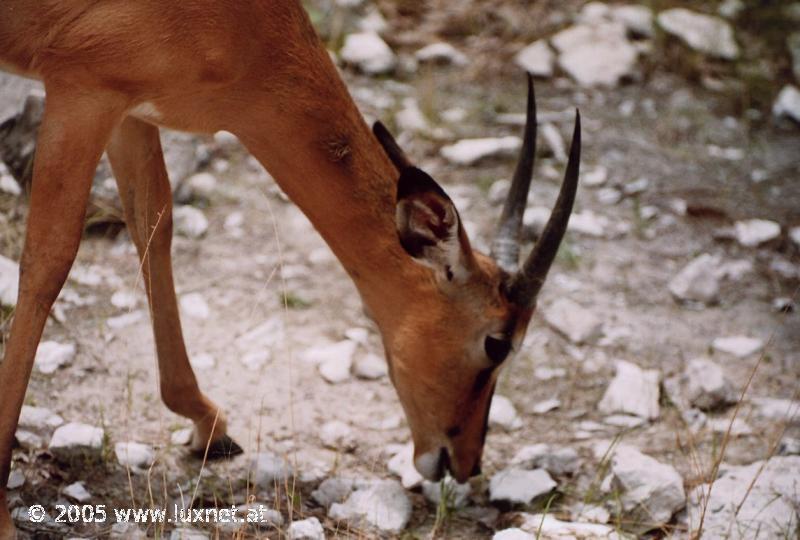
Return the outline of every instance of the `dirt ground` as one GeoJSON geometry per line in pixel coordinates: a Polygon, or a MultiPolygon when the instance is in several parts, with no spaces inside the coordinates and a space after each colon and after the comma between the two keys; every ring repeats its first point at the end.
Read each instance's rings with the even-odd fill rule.
{"type": "MultiPolygon", "coordinates": [[[[713,337],[744,334],[768,342],[739,412],[753,433],[731,439],[723,461],[740,465],[769,457],[781,434],[800,436],[798,426],[751,417],[750,397],[797,398],[800,357],[800,313],[777,313],[771,304],[777,297],[797,297],[798,279],[779,275],[769,265],[778,258],[800,269],[800,249],[784,232],[800,223],[800,128],[772,121],[766,109],[758,121],[738,112],[728,96],[707,89],[666,68],[614,89],[586,90],[561,77],[537,83],[540,112],[561,112],[579,106],[584,120],[583,171],[602,165],[610,171],[607,185],[623,186],[643,177],[650,181],[646,190],[611,206],[598,200],[597,188],[580,187],[575,211],[590,210],[628,228],[626,233],[599,238],[570,233],[540,299],[543,308],[564,295],[602,317],[607,338],[596,345],[574,346],[535,315],[523,348],[502,372],[497,392],[513,401],[525,424],[517,431],[491,430],[486,447],[482,477],[472,481],[478,503],[489,504],[484,487],[521,446],[543,442],[572,446],[584,457],[581,473],[559,482],[561,496],[550,510],[556,513],[584,495],[600,473],[591,451],[593,443],[618,437],[679,470],[689,488],[703,478],[720,448],[722,434],[703,431],[694,437],[662,393],[662,415],[657,421],[624,432],[608,426],[588,440],[575,435],[581,421],[603,419],[596,406],[614,372],[615,358],[659,370],[665,379],[681,372],[690,358],[708,355],[720,363],[737,388],[744,388],[759,358],[738,359],[710,350],[713,337]],[[695,255],[706,252],[753,262],[754,270],[735,281],[724,282],[719,305],[695,309],[677,304],[666,284],[695,255]],[[759,248],[744,248],[721,233],[738,219],[769,218],[783,225],[782,238],[759,248]],[[743,149],[743,158],[734,161],[708,155],[708,146],[743,149]],[[557,396],[562,407],[541,416],[531,412],[532,405],[557,396]],[[562,375],[544,381],[535,370],[544,367],[565,369],[562,375]],[[655,206],[656,218],[642,219],[640,209],[655,206]],[[686,201],[686,215],[674,212],[674,199],[686,201]],[[765,170],[766,180],[753,182],[752,171],[765,170]]],[[[60,301],[64,320],[50,319],[44,338],[78,344],[75,362],[52,375],[33,374],[25,403],[49,408],[67,419],[104,427],[111,443],[130,439],[155,446],[158,459],[150,474],[131,477],[111,458],[99,464],[65,467],[54,462],[46,451],[17,451],[14,462],[28,478],[20,494],[22,505],[57,503],[61,487],[81,479],[96,499],[117,507],[171,501],[193,490],[201,475],[196,498],[205,506],[243,504],[250,495],[289,516],[318,516],[331,535],[369,537],[373,533],[340,529],[308,496],[320,479],[272,490],[248,484],[250,457],[264,448],[288,457],[302,476],[389,477],[387,445],[409,441],[409,431],[389,379],[328,384],[302,356],[311,347],[343,339],[348,329],[367,328],[370,337],[356,354],[383,354],[379,334],[363,313],[354,286],[305,217],[240,147],[204,139],[216,156],[208,167],[220,182],[203,210],[211,225],[201,240],[176,236],[173,249],[178,294],[200,293],[211,309],[208,319],[182,317],[189,355],[211,354],[215,366],[196,371],[202,389],[227,412],[231,436],[245,449],[245,456],[204,465],[170,442],[171,433],[190,424],[161,405],[155,374],[155,355],[137,259],[127,235],[85,237],[72,275],[102,275],[99,285],[87,285],[71,278],[66,287],[88,304],[60,301]],[[321,424],[336,419],[351,425],[358,442],[353,452],[324,449],[319,434],[321,424]],[[243,365],[242,356],[257,347],[269,348],[270,360],[256,369],[243,365]],[[109,300],[119,289],[137,294],[137,307],[118,309],[109,300]],[[106,319],[130,312],[143,314],[138,321],[119,329],[109,329],[106,319]],[[274,330],[248,342],[247,334],[270,320],[274,330]],[[237,211],[244,215],[240,230],[224,226],[226,218],[237,211]]],[[[390,106],[380,111],[372,100],[356,99],[368,118],[387,119],[405,96],[416,97],[425,113],[459,137],[517,134],[521,129],[496,122],[497,112],[523,112],[524,80],[503,47],[492,49],[502,39],[488,26],[483,33],[454,42],[476,60],[469,68],[424,66],[400,83],[342,70],[356,97],[371,93],[388,97],[390,106]],[[453,106],[465,109],[467,118],[453,126],[434,115],[453,106]]],[[[486,246],[501,208],[487,197],[491,182],[511,176],[513,159],[490,160],[468,168],[449,165],[438,154],[442,141],[417,136],[406,148],[454,197],[478,246],[486,246]]],[[[490,538],[494,531],[466,512],[455,511],[443,520],[420,493],[411,493],[415,512],[403,538],[490,538]]],[[[546,156],[538,161],[531,198],[535,205],[552,206],[564,165],[546,156]]],[[[8,236],[1,243],[4,255],[18,260],[20,245],[10,235],[22,235],[26,201],[1,194],[8,236]]],[[[36,533],[31,537],[104,537],[108,528],[80,527],[36,533]]],[[[401,33],[399,48],[429,39],[425,25],[401,33]]],[[[415,14],[388,20],[402,26],[409,17],[420,17],[433,29],[437,17],[415,14]]],[[[280,538],[284,533],[275,529],[238,536],[280,538]]],[[[565,138],[571,133],[571,118],[555,123],[565,138]]],[[[513,513],[502,513],[499,524],[513,522],[513,513]]]]}

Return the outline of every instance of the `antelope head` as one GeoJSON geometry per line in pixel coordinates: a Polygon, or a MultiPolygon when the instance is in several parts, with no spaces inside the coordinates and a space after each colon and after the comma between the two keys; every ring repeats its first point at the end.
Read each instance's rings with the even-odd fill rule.
{"type": "Polygon", "coordinates": [[[488,413],[499,371],[521,343],[535,308],[537,298],[567,228],[578,184],[581,141],[580,118],[577,112],[572,142],[565,177],[552,213],[540,238],[528,256],[519,264],[522,223],[532,176],[536,143],[536,108],[532,80],[528,75],[527,119],[520,156],[489,256],[473,250],[453,202],[432,178],[412,164],[383,125],[376,122],[373,132],[400,173],[397,189],[396,222],[400,244],[415,261],[432,269],[436,293],[420,302],[418,311],[399,328],[383,335],[392,380],[407,416],[415,446],[414,465],[428,479],[439,480],[447,469],[460,483],[480,472],[480,462],[487,429],[488,413]]]}

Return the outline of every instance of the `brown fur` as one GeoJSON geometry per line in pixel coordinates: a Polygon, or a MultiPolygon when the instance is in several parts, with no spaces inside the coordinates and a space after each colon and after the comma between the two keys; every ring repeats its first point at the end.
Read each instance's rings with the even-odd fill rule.
{"type": "MultiPolygon", "coordinates": [[[[488,368],[482,345],[486,334],[503,329],[516,314],[500,292],[500,273],[488,258],[468,252],[465,260],[474,261],[468,281],[454,290],[438,282],[431,270],[414,262],[399,244],[394,219],[397,172],[366,125],[298,1],[278,0],[4,0],[0,5],[0,66],[43,81],[48,95],[38,145],[18,304],[0,375],[0,486],[6,486],[17,420],[45,319],[75,257],[93,170],[106,147],[119,185],[130,234],[140,253],[150,296],[162,394],[167,407],[195,421],[197,445],[223,437],[226,423],[218,408],[200,392],[186,356],[175,299],[170,266],[171,201],[156,127],[127,114],[144,101],[155,106],[161,117],[145,121],[177,129],[207,133],[223,129],[234,132],[311,220],[352,277],[382,333],[394,382],[409,420],[418,454],[445,444],[451,448],[454,475],[463,481],[480,458],[485,417],[497,370],[489,383],[475,395],[475,379],[488,368]]],[[[0,487],[0,540],[12,539],[14,532],[6,507],[5,490],[0,487]]],[[[529,314],[518,324],[524,331],[529,314]]]]}

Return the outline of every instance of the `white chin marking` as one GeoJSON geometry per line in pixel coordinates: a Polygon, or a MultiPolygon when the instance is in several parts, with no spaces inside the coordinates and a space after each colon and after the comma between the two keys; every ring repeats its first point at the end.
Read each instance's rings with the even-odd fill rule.
{"type": "Polygon", "coordinates": [[[131,109],[130,114],[141,119],[152,120],[159,120],[163,117],[160,112],[152,102],[142,102],[131,109]]]}
{"type": "Polygon", "coordinates": [[[419,456],[414,461],[415,468],[422,476],[429,480],[439,480],[438,476],[440,459],[440,451],[438,450],[433,450],[419,456]]]}

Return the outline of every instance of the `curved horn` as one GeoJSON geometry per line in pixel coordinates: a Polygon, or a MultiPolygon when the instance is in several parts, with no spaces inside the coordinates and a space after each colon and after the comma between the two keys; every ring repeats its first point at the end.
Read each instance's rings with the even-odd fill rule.
{"type": "Polygon", "coordinates": [[[491,254],[501,268],[510,274],[514,273],[518,270],[521,231],[523,216],[530,187],[536,148],[536,135],[537,127],[535,95],[533,85],[533,76],[527,73],[528,89],[526,121],[523,142],[519,158],[506,201],[505,201],[497,231],[491,247],[491,254]]]}
{"type": "Polygon", "coordinates": [[[510,287],[509,298],[519,305],[532,307],[550,269],[568,225],[577,189],[580,165],[581,135],[580,114],[576,109],[576,117],[574,130],[566,172],[556,203],[544,230],[540,238],[518,274],[514,277],[510,287]]]}

